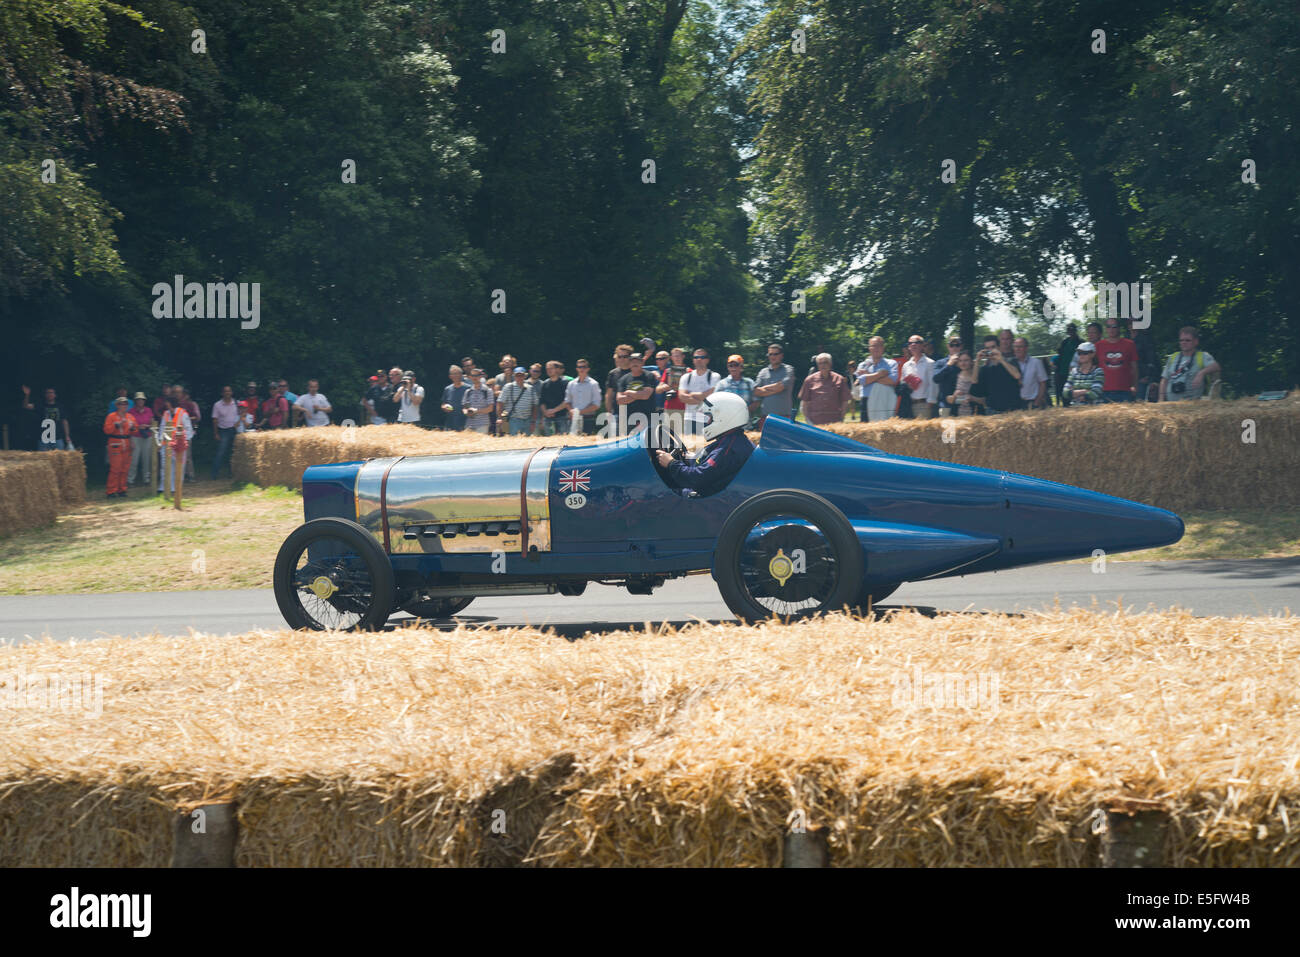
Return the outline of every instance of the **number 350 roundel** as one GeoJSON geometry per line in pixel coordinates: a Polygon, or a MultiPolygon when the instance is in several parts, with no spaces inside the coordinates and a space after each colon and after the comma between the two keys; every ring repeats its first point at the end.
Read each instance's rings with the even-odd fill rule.
{"type": "Polygon", "coordinates": [[[565,505],[571,509],[579,509],[585,506],[587,499],[583,492],[590,490],[591,476],[591,469],[561,470],[559,483],[560,491],[569,493],[565,499],[565,505]]]}

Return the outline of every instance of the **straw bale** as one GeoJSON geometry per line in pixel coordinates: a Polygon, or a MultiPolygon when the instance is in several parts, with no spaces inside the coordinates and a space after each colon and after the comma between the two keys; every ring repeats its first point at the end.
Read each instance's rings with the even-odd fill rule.
{"type": "Polygon", "coordinates": [[[37,454],[51,456],[56,473],[62,510],[68,510],[86,502],[86,474],[84,453],[73,450],[54,450],[37,454]]]}
{"type": "MultiPolygon", "coordinates": [[[[991,417],[837,424],[830,429],[891,453],[1010,471],[1090,489],[1175,510],[1228,508],[1244,505],[1300,505],[1300,484],[1293,480],[1300,468],[1300,399],[1269,402],[1254,400],[1121,405],[1015,413],[991,417]],[[1254,442],[1243,442],[1247,421],[1253,422],[1254,442]]],[[[409,424],[354,428],[328,427],[253,433],[237,437],[234,455],[234,478],[262,485],[300,487],[302,471],[309,465],[384,456],[438,454],[593,442],[592,436],[490,437],[475,433],[426,430],[409,424]]]]}
{"type": "Polygon", "coordinates": [[[0,458],[0,537],[54,522],[60,510],[61,498],[58,486],[58,474],[49,453],[9,453],[0,458]]]}
{"type": "Polygon", "coordinates": [[[73,450],[53,450],[42,452],[20,451],[0,451],[0,462],[43,461],[51,465],[55,474],[55,485],[61,510],[68,510],[85,502],[86,498],[86,477],[84,453],[73,450]]]}
{"type": "Polygon", "coordinates": [[[264,486],[280,485],[300,489],[302,472],[310,465],[403,455],[446,454],[544,446],[590,444],[598,439],[591,436],[532,436],[494,437],[472,432],[429,430],[412,425],[385,425],[357,427],[333,426],[249,433],[237,436],[234,447],[232,473],[236,481],[245,481],[264,486]]]}
{"type": "Polygon", "coordinates": [[[1077,609],[1016,616],[895,612],[881,619],[831,618],[794,624],[716,624],[592,635],[574,643],[534,629],[405,629],[379,634],[257,632],[234,636],[115,638],[72,644],[44,641],[0,649],[0,674],[97,674],[104,680],[102,714],[0,706],[0,863],[61,865],[166,863],[172,811],[233,796],[240,810],[239,866],[394,865],[774,865],[787,827],[798,821],[826,831],[833,866],[1095,866],[1099,857],[1093,812],[1116,796],[1161,801],[1171,813],[1166,863],[1175,866],[1298,866],[1300,860],[1300,720],[1292,667],[1300,650],[1300,617],[1201,619],[1184,612],[1142,613],[1077,609]],[[922,698],[904,689],[920,668],[922,698]]]}
{"type": "Polygon", "coordinates": [[[1111,405],[1014,413],[986,417],[837,424],[832,430],[892,453],[1009,471],[1082,487],[1174,510],[1300,504],[1300,484],[1294,480],[1300,468],[1300,395],[1280,401],[1245,400],[1111,405]],[[1254,441],[1244,441],[1249,423],[1253,423],[1254,441]]]}
{"type": "Polygon", "coordinates": [[[86,476],[83,453],[71,450],[54,450],[43,452],[19,451],[0,451],[0,538],[18,531],[52,523],[61,512],[69,511],[86,501],[86,476]]]}

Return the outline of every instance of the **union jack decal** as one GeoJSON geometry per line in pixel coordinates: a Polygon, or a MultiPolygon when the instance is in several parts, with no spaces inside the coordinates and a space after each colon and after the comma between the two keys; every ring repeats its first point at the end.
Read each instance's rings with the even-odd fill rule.
{"type": "Polygon", "coordinates": [[[559,486],[561,491],[565,492],[588,491],[590,487],[590,469],[579,470],[575,469],[567,471],[561,470],[559,486]]]}

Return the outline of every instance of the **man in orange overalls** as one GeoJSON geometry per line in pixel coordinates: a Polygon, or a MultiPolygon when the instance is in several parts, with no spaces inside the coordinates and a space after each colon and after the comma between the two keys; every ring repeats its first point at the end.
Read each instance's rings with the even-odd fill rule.
{"type": "Polygon", "coordinates": [[[124,395],[116,398],[114,411],[109,413],[104,422],[103,430],[109,437],[107,447],[109,466],[106,498],[127,497],[127,478],[132,452],[131,436],[138,431],[138,425],[135,419],[127,413],[128,401],[124,395]]]}

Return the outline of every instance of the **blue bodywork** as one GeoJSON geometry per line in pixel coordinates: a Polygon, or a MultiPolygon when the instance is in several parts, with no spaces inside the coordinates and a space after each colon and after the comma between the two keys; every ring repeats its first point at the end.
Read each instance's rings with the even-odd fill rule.
{"type": "MultiPolygon", "coordinates": [[[[664,577],[712,568],[717,537],[729,515],[750,497],[770,489],[793,488],[813,492],[832,502],[851,522],[864,553],[865,587],[1000,569],[1160,546],[1180,540],[1184,523],[1172,512],[1091,491],[1011,473],[889,454],[835,433],[769,416],[754,454],[723,491],[705,498],[684,498],[667,485],[651,458],[646,431],[622,440],[562,448],[551,467],[549,488],[550,544],[546,552],[507,554],[504,580],[527,581],[664,577]],[[588,469],[590,486],[581,508],[566,508],[560,473],[588,469]]],[[[357,516],[354,492],[360,461],[309,467],[303,477],[305,518],[357,516]]],[[[481,553],[390,554],[394,570],[429,579],[488,574],[492,557],[481,553]]]]}

